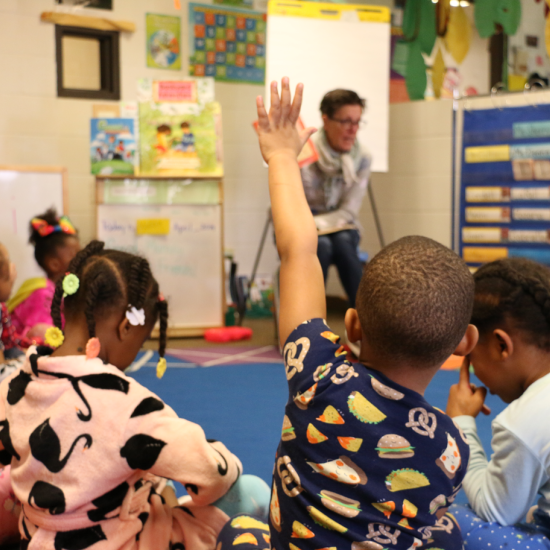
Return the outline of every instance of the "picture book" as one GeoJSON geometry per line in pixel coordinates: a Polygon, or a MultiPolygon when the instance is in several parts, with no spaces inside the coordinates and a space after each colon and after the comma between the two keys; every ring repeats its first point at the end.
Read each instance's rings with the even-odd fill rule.
{"type": "Polygon", "coordinates": [[[96,175],[134,175],[136,147],[134,120],[130,118],[92,118],[91,123],[90,146],[91,174],[96,175]]]}
{"type": "Polygon", "coordinates": [[[186,80],[150,83],[150,94],[146,83],[141,83],[139,110],[140,156],[140,173],[146,175],[184,176],[191,177],[219,177],[223,176],[222,148],[221,108],[214,100],[209,87],[192,79],[186,80]]]}

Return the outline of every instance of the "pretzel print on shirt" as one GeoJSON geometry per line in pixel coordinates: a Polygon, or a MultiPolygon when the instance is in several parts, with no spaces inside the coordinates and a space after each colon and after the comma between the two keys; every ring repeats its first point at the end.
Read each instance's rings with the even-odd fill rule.
{"type": "Polygon", "coordinates": [[[302,372],[304,367],[303,362],[310,348],[310,340],[306,337],[301,337],[295,342],[288,342],[285,347],[283,353],[285,364],[287,380],[289,380],[298,372],[302,372]],[[301,350],[299,355],[296,359],[296,354],[299,346],[301,346],[301,350]]]}
{"type": "Polygon", "coordinates": [[[434,413],[428,413],[426,409],[421,407],[410,409],[409,416],[409,422],[404,425],[411,428],[418,434],[428,436],[432,439],[434,438],[434,434],[437,426],[437,419],[434,413]],[[419,415],[417,419],[414,418],[417,412],[419,415]]]}

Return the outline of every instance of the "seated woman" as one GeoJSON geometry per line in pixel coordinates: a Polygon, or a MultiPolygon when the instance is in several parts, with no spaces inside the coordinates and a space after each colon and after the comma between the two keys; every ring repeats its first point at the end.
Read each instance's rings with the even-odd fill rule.
{"type": "Polygon", "coordinates": [[[361,277],[363,267],[358,257],[357,250],[360,238],[360,225],[357,218],[369,179],[371,163],[371,156],[361,145],[356,138],[366,101],[353,91],[337,89],[326,94],[322,100],[320,107],[324,127],[312,137],[320,157],[316,162],[302,168],[301,173],[307,200],[313,214],[319,235],[318,254],[326,283],[329,265],[336,264],[342,284],[347,294],[351,307],[355,307],[355,298],[361,277]]]}

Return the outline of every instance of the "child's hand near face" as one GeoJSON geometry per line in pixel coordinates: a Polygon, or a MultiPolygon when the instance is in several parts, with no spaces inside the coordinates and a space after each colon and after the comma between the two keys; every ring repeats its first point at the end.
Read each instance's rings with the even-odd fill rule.
{"type": "Polygon", "coordinates": [[[296,123],[299,117],[303,94],[303,84],[297,84],[293,102],[291,102],[291,95],[289,83],[289,79],[285,77],[282,81],[281,97],[279,98],[276,81],[271,83],[271,105],[269,113],[267,113],[261,96],[257,97],[258,127],[257,131],[259,138],[260,147],[264,160],[268,163],[275,155],[286,154],[295,160],[309,138],[316,130],[310,127],[299,132],[296,127],[296,123]]]}
{"type": "Polygon", "coordinates": [[[487,391],[485,387],[478,387],[470,383],[469,372],[470,361],[467,355],[462,364],[460,371],[460,375],[458,384],[452,385],[450,389],[446,413],[451,417],[461,416],[465,415],[475,417],[481,412],[487,415],[491,412],[489,408],[484,403],[487,391]]]}

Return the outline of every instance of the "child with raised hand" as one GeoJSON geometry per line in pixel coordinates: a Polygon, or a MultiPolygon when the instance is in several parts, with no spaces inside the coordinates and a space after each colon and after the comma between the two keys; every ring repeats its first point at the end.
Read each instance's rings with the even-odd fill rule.
{"type": "Polygon", "coordinates": [[[276,456],[270,512],[270,528],[273,548],[301,550],[337,547],[355,550],[410,550],[418,548],[462,549],[462,538],[457,525],[444,512],[459,490],[468,462],[468,446],[449,416],[427,404],[422,393],[449,354],[467,355],[476,343],[478,331],[469,323],[473,300],[473,280],[466,265],[453,251],[427,238],[409,237],[396,241],[377,254],[365,269],[357,297],[357,309],[347,310],[345,324],[351,340],[361,340],[360,364],[353,365],[346,360],[346,353],[323,319],[326,314],[323,275],[317,256],[317,229],[304,195],[296,156],[313,129],[299,133],[295,126],[300,110],[303,88],[299,84],[292,103],[289,82],[284,78],[280,98],[275,83],[271,84],[271,108],[268,116],[261,98],[257,100],[260,148],[269,168],[269,184],[277,246],[281,260],[279,329],[289,389],[281,440],[276,456]]]}
{"type": "Polygon", "coordinates": [[[59,217],[54,208],[50,208],[44,213],[33,218],[29,224],[30,236],[29,241],[34,247],[34,253],[37,264],[44,270],[46,277],[37,277],[26,280],[7,303],[8,309],[11,314],[14,326],[18,333],[29,338],[43,338],[46,330],[53,325],[50,310],[56,283],[66,272],[70,262],[80,249],[80,245],[77,232],[67,216],[59,217]]]}
{"type": "Polygon", "coordinates": [[[45,550],[97,548],[106,549],[161,549],[214,550],[218,533],[229,518],[219,507],[211,506],[235,484],[242,470],[240,461],[219,442],[207,441],[201,427],[178,417],[173,410],[152,393],[122,372],[133,359],[160,318],[159,375],[166,366],[164,356],[168,313],[166,303],[145,259],[124,252],[104,249],[101,242],[93,241],[73,259],[64,278],[58,280],[52,305],[52,314],[56,327],[48,329],[45,341],[56,350],[43,346],[31,347],[21,371],[0,384],[0,463],[11,464],[12,486],[23,507],[20,531],[26,548],[45,550]],[[164,485],[160,478],[174,479],[184,484],[192,500],[186,508],[170,508],[158,493],[164,485]],[[64,333],[60,330],[62,301],[65,315],[64,333]]]}
{"type": "Polygon", "coordinates": [[[451,388],[447,410],[467,436],[470,447],[470,462],[464,482],[464,488],[471,508],[453,506],[451,510],[461,526],[470,550],[477,549],[493,550],[504,547],[535,550],[550,548],[550,386],[550,271],[545,267],[527,259],[516,258],[496,261],[482,266],[475,274],[475,302],[471,321],[479,329],[479,342],[463,364],[459,383],[451,388]],[[482,409],[487,389],[471,386],[469,378],[470,361],[479,380],[494,394],[510,405],[492,421],[492,457],[488,460],[477,433],[475,418],[482,409]],[[530,522],[518,524],[524,519],[538,494],[538,507],[529,515],[530,522]]]}

